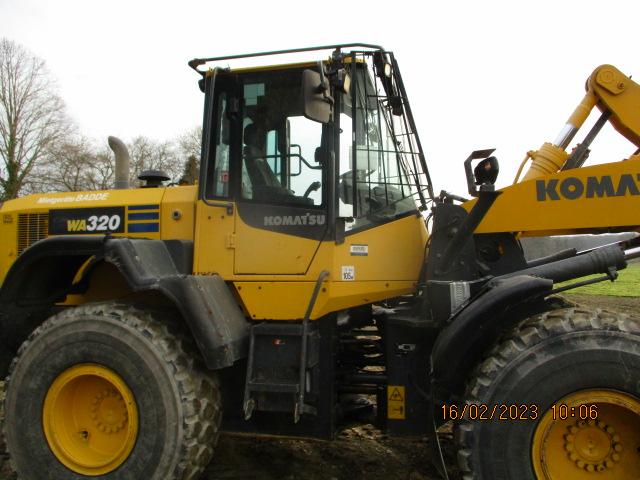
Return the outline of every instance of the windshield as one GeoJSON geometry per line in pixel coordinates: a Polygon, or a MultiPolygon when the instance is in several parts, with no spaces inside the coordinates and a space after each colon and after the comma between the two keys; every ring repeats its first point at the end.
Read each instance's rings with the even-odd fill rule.
{"type": "Polygon", "coordinates": [[[363,61],[354,61],[349,65],[352,82],[350,93],[342,95],[340,119],[341,138],[340,145],[340,201],[354,206],[354,222],[347,224],[347,228],[358,228],[375,223],[381,223],[418,210],[416,200],[419,204],[427,187],[427,179],[420,167],[419,150],[404,114],[401,96],[392,99],[389,93],[399,93],[392,89],[393,85],[390,79],[387,88],[380,82],[375,70],[363,61]]]}

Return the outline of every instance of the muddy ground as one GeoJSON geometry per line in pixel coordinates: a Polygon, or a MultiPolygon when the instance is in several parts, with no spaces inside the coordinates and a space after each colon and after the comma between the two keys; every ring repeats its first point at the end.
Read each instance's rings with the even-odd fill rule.
{"type": "MultiPolygon", "coordinates": [[[[435,480],[440,478],[428,461],[429,444],[423,439],[392,439],[369,425],[350,428],[344,431],[333,442],[305,440],[287,440],[223,435],[220,439],[214,460],[206,471],[204,480],[228,480],[235,479],[276,480],[435,480]]],[[[619,311],[625,313],[640,313],[640,298],[614,297],[579,295],[567,295],[567,299],[587,306],[619,311]]],[[[458,478],[455,447],[451,430],[445,427],[441,435],[444,454],[453,479],[458,478]]],[[[0,480],[11,479],[6,470],[0,474],[0,480]]]]}

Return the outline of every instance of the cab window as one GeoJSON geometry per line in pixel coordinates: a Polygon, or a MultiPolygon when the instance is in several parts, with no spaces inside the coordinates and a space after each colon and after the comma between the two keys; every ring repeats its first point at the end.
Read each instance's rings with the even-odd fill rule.
{"type": "Polygon", "coordinates": [[[269,72],[256,77],[247,79],[243,86],[242,135],[242,166],[241,199],[260,203],[286,205],[319,206],[323,203],[322,165],[315,162],[315,153],[322,140],[322,125],[302,117],[301,104],[301,76],[293,75],[289,72],[269,72]]]}

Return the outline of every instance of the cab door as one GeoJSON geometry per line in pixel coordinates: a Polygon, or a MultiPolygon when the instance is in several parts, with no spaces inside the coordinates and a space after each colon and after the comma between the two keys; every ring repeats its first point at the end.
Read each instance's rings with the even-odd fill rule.
{"type": "Polygon", "coordinates": [[[328,231],[327,198],[327,177],[323,163],[316,160],[316,149],[323,144],[323,136],[328,135],[328,126],[309,120],[302,115],[301,70],[266,72],[244,78],[242,85],[241,119],[242,127],[242,152],[238,174],[240,178],[235,225],[235,250],[234,271],[236,275],[253,274],[264,275],[305,274],[328,231]]]}
{"type": "Polygon", "coordinates": [[[233,85],[230,79],[218,79],[215,85],[211,84],[212,80],[209,76],[206,80],[205,113],[205,120],[203,128],[204,159],[201,165],[199,196],[196,206],[194,265],[194,272],[202,274],[218,274],[227,279],[233,276],[235,212],[230,170],[232,163],[234,128],[235,119],[233,109],[235,95],[233,85]]]}

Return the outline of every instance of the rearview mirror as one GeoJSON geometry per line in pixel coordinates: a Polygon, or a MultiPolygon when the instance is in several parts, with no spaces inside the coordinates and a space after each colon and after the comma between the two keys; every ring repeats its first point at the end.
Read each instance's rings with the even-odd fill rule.
{"type": "Polygon", "coordinates": [[[328,95],[329,87],[329,82],[325,77],[321,77],[319,73],[312,70],[303,70],[302,89],[303,113],[306,118],[321,123],[328,123],[331,115],[331,108],[333,101],[332,97],[328,95]]]}

